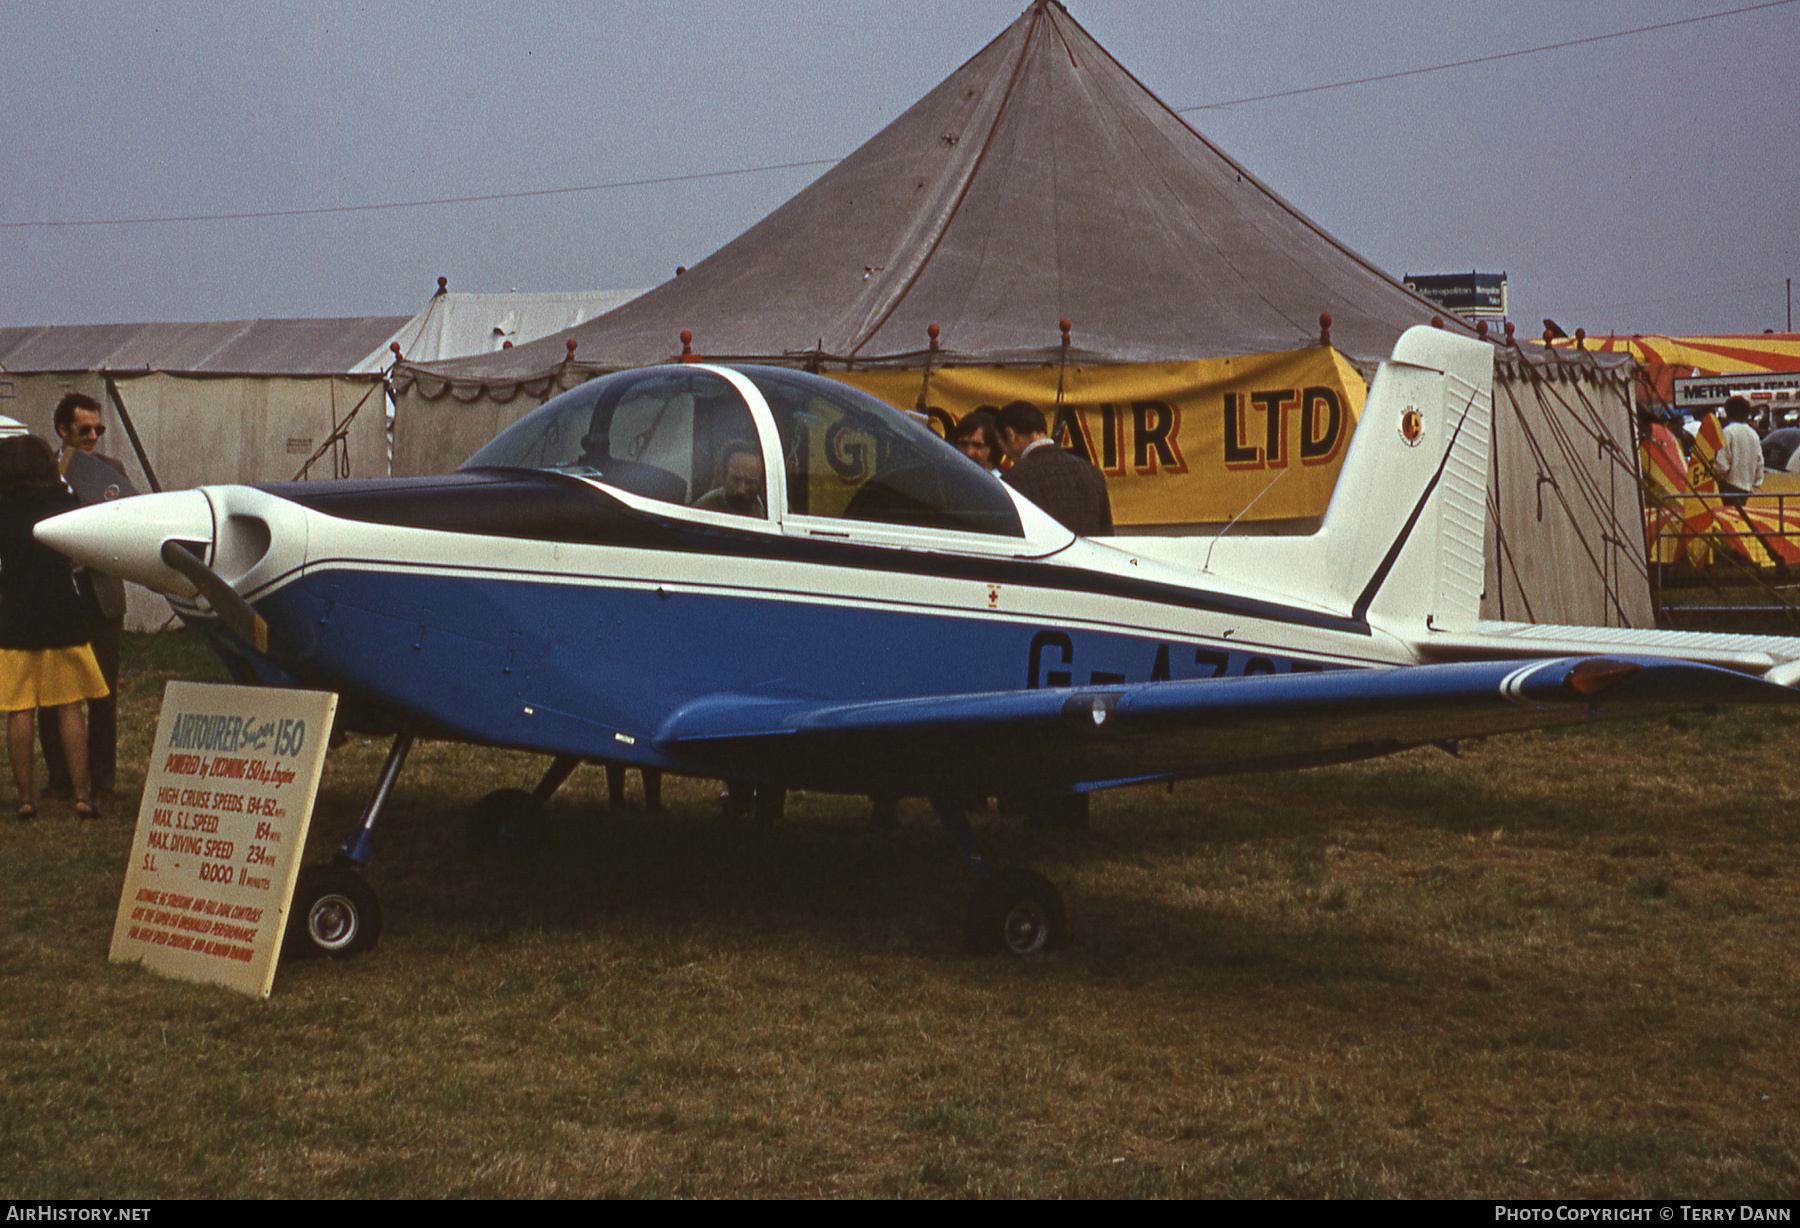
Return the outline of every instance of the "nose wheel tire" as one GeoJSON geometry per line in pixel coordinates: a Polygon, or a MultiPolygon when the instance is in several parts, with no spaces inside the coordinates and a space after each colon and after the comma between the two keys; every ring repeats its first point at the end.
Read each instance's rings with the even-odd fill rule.
{"type": "Polygon", "coordinates": [[[1046,878],[1032,871],[1005,867],[978,885],[965,914],[965,947],[971,955],[1009,954],[1021,958],[1061,947],[1067,939],[1066,916],[1059,892],[1046,878]]]}
{"type": "Polygon", "coordinates": [[[373,889],[348,867],[333,864],[303,868],[296,886],[282,953],[286,959],[315,958],[349,959],[374,947],[382,929],[380,903],[373,889]]]}
{"type": "Polygon", "coordinates": [[[500,852],[527,851],[541,847],[549,840],[548,820],[543,805],[529,792],[518,789],[502,789],[486,795],[475,806],[469,819],[466,834],[467,849],[471,855],[480,856],[500,852]]]}

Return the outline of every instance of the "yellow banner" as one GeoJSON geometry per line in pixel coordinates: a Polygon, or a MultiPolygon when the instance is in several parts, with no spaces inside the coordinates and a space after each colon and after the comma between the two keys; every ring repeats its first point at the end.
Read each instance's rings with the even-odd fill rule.
{"type": "Polygon", "coordinates": [[[1027,401],[1042,410],[1059,444],[1093,461],[1107,476],[1115,523],[1121,527],[1225,522],[1249,508],[1247,521],[1318,517],[1324,513],[1367,390],[1354,369],[1332,349],[1314,347],[1294,352],[1216,360],[1117,366],[1015,369],[953,367],[930,371],[928,385],[922,371],[831,373],[834,377],[907,411],[924,408],[940,435],[977,408],[998,409],[1013,401],[1027,401]]]}

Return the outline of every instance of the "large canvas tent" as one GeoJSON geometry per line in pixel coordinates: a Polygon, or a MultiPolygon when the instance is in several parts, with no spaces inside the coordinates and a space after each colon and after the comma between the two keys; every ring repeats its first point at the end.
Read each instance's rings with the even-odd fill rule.
{"type": "Polygon", "coordinates": [[[1481,613],[1484,618],[1592,626],[1654,626],[1635,436],[1632,362],[1617,355],[1563,355],[1540,346],[1502,347],[1495,348],[1493,459],[1490,466],[1485,585],[1481,613]]]}
{"type": "Polygon", "coordinates": [[[405,323],[368,361],[368,370],[383,370],[393,362],[392,345],[405,357],[415,362],[429,362],[499,351],[564,331],[615,309],[643,294],[644,289],[475,293],[448,290],[445,278],[439,278],[439,288],[421,311],[405,323]]]}
{"type": "Polygon", "coordinates": [[[1330,344],[1356,363],[1379,361],[1407,326],[1432,320],[1435,309],[1325,232],[1177,116],[1099,46],[1059,5],[1039,0],[1005,31],[900,117],[787,203],[689,271],[590,323],[511,350],[447,362],[403,362],[396,371],[396,471],[425,473],[461,461],[493,431],[549,393],[605,370],[666,360],[680,351],[683,330],[705,357],[803,362],[824,369],[921,364],[937,325],[940,363],[1141,364],[1292,351],[1318,344],[1321,313],[1331,314],[1330,344]],[[1071,346],[1061,346],[1060,320],[1073,323],[1071,346]]]}
{"type": "MultiPolygon", "coordinates": [[[[16,327],[0,329],[0,409],[47,439],[55,439],[51,418],[55,404],[68,391],[80,391],[109,406],[108,381],[118,390],[163,488],[173,489],[215,483],[289,481],[304,472],[311,477],[384,476],[387,472],[386,418],[380,371],[366,364],[407,317],[359,318],[16,327]]],[[[145,489],[149,482],[110,407],[106,415],[114,427],[103,449],[126,464],[131,479],[145,489]]]]}
{"type": "MultiPolygon", "coordinates": [[[[1109,439],[1117,445],[1119,483],[1161,478],[1176,497],[1132,499],[1134,531],[1227,522],[1249,506],[1244,524],[1303,532],[1328,499],[1341,447],[1314,469],[1276,464],[1275,421],[1354,421],[1364,374],[1389,354],[1401,331],[1442,314],[1300,213],[1155,97],[1052,0],[1036,0],[1016,22],[905,113],[795,197],[682,276],[589,323],[511,350],[447,362],[399,362],[394,370],[396,473],[451,470],[497,431],[553,394],[609,369],[669,360],[687,332],[702,357],[798,363],[869,386],[882,372],[917,371],[913,383],[877,392],[903,408],[935,409],[931,371],[977,368],[1025,373],[1050,390],[1038,396],[1098,463],[1109,439]],[[1132,379],[1160,377],[1160,391],[1107,402],[1079,390],[1084,379],[1106,385],[1127,368],[1132,379]],[[1183,432],[1184,448],[1156,456],[1115,432],[1132,410],[1157,439],[1183,432]],[[1316,414],[1310,362],[1323,349],[1339,364],[1316,414]],[[1255,465],[1229,464],[1267,426],[1270,445],[1255,465]],[[1251,377],[1242,368],[1283,356],[1293,365],[1251,377]]],[[[1533,527],[1494,532],[1534,565],[1520,571],[1556,578],[1529,603],[1536,621],[1648,622],[1649,606],[1642,547],[1635,483],[1552,474],[1550,452],[1502,419],[1496,462],[1533,488],[1612,490],[1616,498],[1591,527],[1532,509],[1533,527]],[[1614,559],[1583,535],[1599,530],[1623,552],[1614,559]],[[1600,595],[1573,608],[1556,595],[1572,588],[1600,595]]],[[[1524,380],[1500,401],[1537,414],[1546,388],[1581,389],[1579,413],[1613,441],[1590,460],[1631,456],[1630,386],[1602,363],[1504,350],[1500,380],[1524,380]]],[[[1468,324],[1449,316],[1441,326],[1468,334],[1468,324]]]]}
{"type": "Polygon", "coordinates": [[[1556,338],[1551,344],[1561,351],[1628,355],[1639,364],[1639,395],[1645,403],[1666,407],[1675,404],[1674,380],[1691,376],[1754,372],[1800,372],[1800,334],[1765,333],[1709,336],[1612,335],[1556,338]]]}
{"type": "Polygon", "coordinates": [[[1297,349],[1318,339],[1320,312],[1331,312],[1334,347],[1355,359],[1380,360],[1406,326],[1431,320],[1435,309],[1329,235],[1188,125],[1109,55],[1055,2],[1039,0],[1005,31],[911,108],[806,189],[708,259],[619,310],[559,338],[443,368],[440,374],[494,384],[541,375],[563,360],[565,339],[575,339],[581,362],[641,366],[678,352],[683,328],[706,356],[818,356],[863,364],[918,355],[934,322],[945,352],[980,361],[1055,358],[1060,318],[1073,320],[1079,360],[1121,363],[1223,357],[1297,349]]]}

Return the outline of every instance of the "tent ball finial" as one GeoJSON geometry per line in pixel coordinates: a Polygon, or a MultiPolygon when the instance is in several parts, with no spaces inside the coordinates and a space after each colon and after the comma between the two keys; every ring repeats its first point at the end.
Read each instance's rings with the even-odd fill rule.
{"type": "Polygon", "coordinates": [[[570,338],[566,340],[567,356],[567,360],[572,360],[578,345],[577,339],[570,338]]]}
{"type": "Polygon", "coordinates": [[[1332,323],[1332,315],[1327,311],[1320,313],[1319,319],[1320,329],[1320,345],[1329,347],[1331,343],[1330,335],[1332,323]]]}
{"type": "Polygon", "coordinates": [[[1486,341],[1488,330],[1488,321],[1484,319],[1477,321],[1476,328],[1478,338],[1486,341]]]}
{"type": "Polygon", "coordinates": [[[1440,330],[1444,328],[1444,321],[1442,315],[1434,315],[1430,321],[1433,327],[1440,330]]]}
{"type": "Polygon", "coordinates": [[[401,345],[397,342],[390,342],[389,348],[397,360],[402,357],[401,345]]]}
{"type": "Polygon", "coordinates": [[[439,276],[437,280],[438,284],[437,294],[441,295],[447,293],[447,276],[439,276]]]}
{"type": "Polygon", "coordinates": [[[930,349],[934,350],[938,349],[939,343],[940,329],[937,323],[933,322],[928,324],[927,330],[930,349]]]}
{"type": "Polygon", "coordinates": [[[1059,321],[1062,341],[1063,346],[1068,346],[1071,341],[1072,324],[1071,320],[1065,317],[1059,321]]]}

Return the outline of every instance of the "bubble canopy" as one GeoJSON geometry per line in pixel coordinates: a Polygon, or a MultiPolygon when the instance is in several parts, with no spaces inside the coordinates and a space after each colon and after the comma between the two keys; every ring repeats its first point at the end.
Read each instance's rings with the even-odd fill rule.
{"type": "Polygon", "coordinates": [[[747,366],[722,369],[685,365],[624,371],[601,377],[552,399],[502,432],[472,456],[461,468],[517,468],[568,473],[638,496],[684,507],[761,519],[815,517],[1023,538],[1019,515],[1003,483],[922,425],[863,392],[821,376],[782,368],[747,366]],[[727,370],[745,381],[762,404],[754,406],[727,370]]]}

